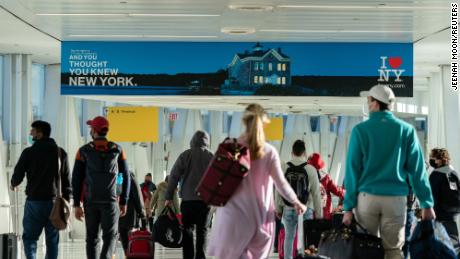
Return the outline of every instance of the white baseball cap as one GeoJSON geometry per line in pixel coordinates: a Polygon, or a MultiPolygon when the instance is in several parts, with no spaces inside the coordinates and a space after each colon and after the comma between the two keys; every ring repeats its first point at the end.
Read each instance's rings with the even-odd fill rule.
{"type": "Polygon", "coordinates": [[[364,91],[360,93],[361,98],[362,97],[368,97],[368,96],[372,97],[377,100],[389,105],[394,103],[395,99],[395,97],[394,93],[391,88],[385,85],[375,85],[368,91],[364,91]]]}

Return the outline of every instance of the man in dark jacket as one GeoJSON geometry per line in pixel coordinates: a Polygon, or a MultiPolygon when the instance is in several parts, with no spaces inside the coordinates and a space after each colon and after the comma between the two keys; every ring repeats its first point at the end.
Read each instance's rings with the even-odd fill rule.
{"type": "Polygon", "coordinates": [[[182,183],[180,190],[182,199],[181,207],[182,219],[184,227],[183,250],[183,259],[205,259],[205,243],[207,230],[206,223],[210,209],[210,207],[206,204],[196,195],[195,191],[213,156],[209,149],[209,135],[203,131],[197,131],[192,138],[189,149],[180,154],[171,171],[166,194],[166,200],[165,205],[168,206],[172,205],[173,195],[180,179],[182,183]],[[194,250],[193,237],[193,233],[194,225],[196,225],[196,251],[194,250]]]}
{"type": "Polygon", "coordinates": [[[106,118],[99,116],[87,122],[91,129],[91,134],[93,141],[85,145],[78,150],[74,166],[72,180],[75,215],[78,221],[85,217],[86,231],[86,253],[88,259],[111,259],[115,249],[118,230],[118,223],[119,217],[125,216],[127,208],[128,197],[130,189],[130,177],[128,171],[125,154],[121,147],[115,143],[108,141],[106,138],[109,128],[109,123],[106,118]],[[102,233],[103,245],[99,256],[97,254],[97,248],[99,241],[98,231],[102,227],[102,233]],[[122,186],[120,196],[117,196],[117,189],[116,182],[118,174],[122,175],[122,186]],[[83,189],[84,211],[81,205],[82,193],[83,189]]]}
{"type": "Polygon", "coordinates": [[[26,193],[27,197],[24,208],[23,231],[23,241],[25,254],[27,258],[36,258],[37,242],[42,231],[45,227],[46,243],[46,258],[51,259],[56,259],[58,255],[59,233],[50,222],[49,218],[53,205],[53,200],[57,194],[57,174],[60,172],[62,195],[69,202],[71,190],[70,186],[69,169],[67,154],[62,148],[58,147],[54,140],[50,138],[51,130],[50,124],[44,121],[36,121],[32,123],[30,134],[33,142],[32,146],[25,149],[22,153],[15,167],[11,182],[11,189],[15,190],[18,185],[27,177],[26,193]],[[60,164],[58,161],[58,154],[60,160],[60,164]]]}
{"type": "Polygon", "coordinates": [[[120,237],[125,254],[126,254],[128,246],[128,234],[130,230],[132,230],[135,226],[139,224],[139,220],[142,219],[143,221],[143,227],[145,227],[145,219],[144,204],[139,186],[135,178],[135,176],[131,171],[130,176],[131,182],[131,186],[129,196],[129,201],[127,209],[127,214],[119,219],[119,229],[120,237]]]}

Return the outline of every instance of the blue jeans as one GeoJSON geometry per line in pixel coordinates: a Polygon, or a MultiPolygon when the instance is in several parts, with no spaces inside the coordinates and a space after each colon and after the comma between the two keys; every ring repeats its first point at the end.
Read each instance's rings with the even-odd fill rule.
{"type": "MultiPolygon", "coordinates": [[[[285,230],[284,253],[284,259],[292,259],[293,247],[296,230],[298,222],[298,216],[294,208],[292,207],[285,206],[283,210],[282,222],[284,226],[285,230]]],[[[303,216],[303,220],[313,219],[313,210],[307,207],[307,210],[303,216]]],[[[303,224],[303,222],[300,223],[303,224]]]]}
{"type": "Polygon", "coordinates": [[[57,259],[58,255],[59,232],[50,222],[49,218],[53,205],[53,201],[34,201],[26,200],[24,211],[23,226],[23,241],[25,254],[27,259],[36,259],[37,243],[43,229],[45,229],[46,243],[46,255],[45,259],[57,259]]]}
{"type": "Polygon", "coordinates": [[[416,219],[415,218],[415,211],[413,210],[407,210],[406,224],[405,227],[405,243],[402,249],[404,256],[405,259],[408,259],[409,257],[409,243],[410,233],[412,226],[414,223],[416,219]]]}

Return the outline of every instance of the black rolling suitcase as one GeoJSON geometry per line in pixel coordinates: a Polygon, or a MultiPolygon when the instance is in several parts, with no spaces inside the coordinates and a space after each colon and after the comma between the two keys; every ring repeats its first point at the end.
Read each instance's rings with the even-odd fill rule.
{"type": "Polygon", "coordinates": [[[19,255],[18,240],[18,236],[14,234],[1,234],[1,245],[0,243],[1,249],[1,258],[4,259],[17,259],[19,255]]]}
{"type": "Polygon", "coordinates": [[[309,247],[313,246],[317,249],[323,232],[324,232],[332,229],[333,225],[331,220],[321,219],[316,219],[312,220],[305,220],[303,224],[304,226],[304,241],[306,245],[304,246],[307,248],[311,248],[309,247]]]}

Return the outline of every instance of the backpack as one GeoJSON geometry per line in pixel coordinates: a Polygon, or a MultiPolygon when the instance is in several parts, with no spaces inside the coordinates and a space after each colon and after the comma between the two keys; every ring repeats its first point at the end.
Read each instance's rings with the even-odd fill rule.
{"type": "MultiPolygon", "coordinates": [[[[306,162],[296,166],[290,162],[287,162],[288,167],[285,174],[286,179],[296,194],[299,201],[306,205],[309,196],[308,187],[309,185],[307,172],[305,167],[307,164],[306,162]]],[[[294,206],[283,198],[284,203],[288,206],[294,206]]]]}
{"type": "Polygon", "coordinates": [[[441,206],[444,211],[450,213],[460,213],[460,189],[459,191],[460,185],[459,180],[456,171],[452,171],[446,174],[447,182],[448,186],[441,188],[442,192],[442,202],[441,206]]]}
{"type": "Polygon", "coordinates": [[[117,201],[118,197],[117,192],[116,179],[119,171],[118,166],[118,160],[121,155],[121,150],[118,145],[112,142],[108,142],[105,149],[99,148],[92,142],[80,148],[80,153],[84,160],[86,165],[85,176],[86,189],[85,194],[85,200],[92,202],[110,202],[117,201]]]}

